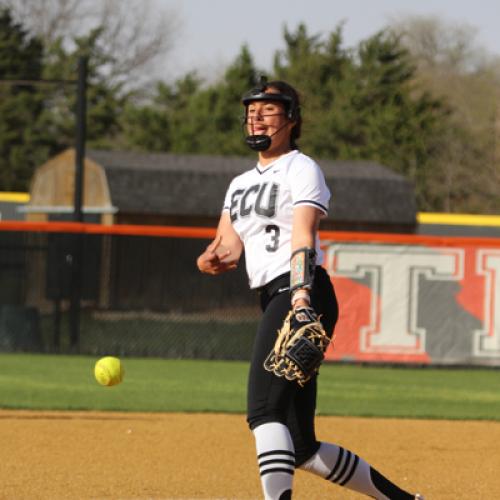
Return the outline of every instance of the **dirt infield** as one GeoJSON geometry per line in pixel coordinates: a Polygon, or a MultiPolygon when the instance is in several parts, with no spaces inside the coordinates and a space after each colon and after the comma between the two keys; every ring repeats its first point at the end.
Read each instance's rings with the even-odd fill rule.
{"type": "MultiPolygon", "coordinates": [[[[0,411],[0,498],[8,500],[35,499],[121,499],[126,500],[155,499],[241,499],[260,498],[260,490],[255,460],[253,440],[242,415],[193,414],[163,414],[0,411]]],[[[500,499],[500,422],[469,422],[319,417],[317,421],[318,437],[350,448],[411,490],[417,489],[426,495],[426,500],[441,499],[500,499]]],[[[295,476],[295,499],[354,499],[363,497],[300,471],[295,476]]]]}

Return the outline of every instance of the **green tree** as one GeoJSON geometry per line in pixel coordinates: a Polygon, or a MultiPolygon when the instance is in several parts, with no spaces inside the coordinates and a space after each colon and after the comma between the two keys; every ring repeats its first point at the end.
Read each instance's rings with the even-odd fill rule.
{"type": "Polygon", "coordinates": [[[426,187],[433,150],[436,146],[436,138],[447,122],[447,111],[440,100],[431,97],[429,93],[418,87],[413,79],[415,68],[410,55],[401,44],[399,38],[387,31],[380,32],[360,43],[356,50],[342,48],[342,28],[341,24],[325,42],[316,36],[309,36],[304,25],[300,25],[295,33],[285,32],[286,49],[278,54],[275,63],[275,71],[278,76],[298,86],[304,94],[304,111],[305,127],[309,129],[301,143],[304,150],[321,158],[377,161],[408,177],[415,183],[418,203],[424,205],[426,187]]]}
{"type": "MultiPolygon", "coordinates": [[[[68,50],[65,46],[62,39],[58,39],[47,47],[43,76],[50,79],[77,80],[78,57],[85,56],[88,60],[87,113],[87,147],[112,148],[116,137],[120,131],[119,118],[127,101],[129,94],[123,90],[123,83],[113,81],[107,78],[102,70],[109,62],[109,56],[103,51],[101,41],[102,29],[93,30],[87,35],[74,39],[75,48],[68,50]]],[[[47,109],[47,119],[51,122],[54,135],[57,139],[58,150],[74,146],[75,136],[76,86],[65,85],[55,89],[51,95],[50,104],[47,109]]]]}
{"type": "MultiPolygon", "coordinates": [[[[110,57],[102,46],[102,29],[95,29],[87,35],[75,39],[73,48],[69,50],[61,38],[44,47],[41,40],[30,35],[21,24],[15,22],[8,9],[2,9],[0,17],[0,78],[26,80],[49,79],[75,81],[78,58],[87,55],[89,62],[87,100],[87,147],[113,148],[120,130],[119,118],[130,95],[123,90],[124,83],[106,77],[105,68],[110,62],[110,57]]],[[[76,85],[67,83],[48,85],[37,84],[29,85],[8,85],[4,83],[0,87],[0,189],[14,190],[27,190],[34,169],[54,154],[64,149],[75,145],[76,85]]]]}
{"type": "Polygon", "coordinates": [[[257,73],[250,53],[247,47],[243,46],[240,53],[235,60],[227,69],[221,81],[205,87],[202,80],[193,71],[171,85],[159,82],[149,103],[139,105],[132,103],[127,107],[122,124],[124,132],[122,139],[123,143],[135,149],[162,151],[169,151],[177,153],[230,154],[250,154],[243,141],[243,111],[240,100],[243,94],[256,83],[257,73]],[[143,125],[139,131],[137,122],[143,125]]]}
{"type": "Polygon", "coordinates": [[[448,126],[440,137],[439,146],[435,148],[432,163],[433,167],[427,187],[426,209],[451,212],[498,213],[500,205],[497,186],[500,179],[499,119],[500,113],[500,58],[487,53],[476,41],[477,30],[467,24],[452,24],[432,16],[405,16],[393,22],[390,29],[400,37],[404,46],[409,52],[417,68],[414,77],[418,84],[447,103],[450,110],[448,126]]]}
{"type": "Polygon", "coordinates": [[[189,73],[171,85],[162,82],[158,82],[152,94],[144,101],[129,100],[121,120],[121,125],[123,132],[119,142],[126,148],[145,151],[170,151],[178,153],[195,152],[199,150],[198,137],[193,126],[201,125],[195,121],[198,110],[194,110],[196,117],[191,116],[191,110],[194,106],[191,101],[198,96],[202,82],[195,73],[189,73]]]}
{"type": "Polygon", "coordinates": [[[222,80],[199,92],[190,102],[189,122],[185,122],[188,126],[187,132],[191,127],[196,129],[198,152],[210,154],[221,154],[225,155],[238,154],[248,154],[249,152],[243,141],[244,135],[243,127],[244,115],[241,100],[243,94],[256,84],[257,76],[257,71],[254,65],[252,57],[247,47],[243,46],[235,61],[227,69],[222,80]]]}
{"type": "Polygon", "coordinates": [[[322,158],[341,158],[346,144],[356,141],[357,129],[355,125],[358,118],[352,111],[352,94],[353,88],[351,84],[354,67],[352,52],[343,48],[342,28],[341,24],[324,42],[319,36],[309,36],[305,25],[301,24],[294,33],[285,28],[284,37],[286,48],[276,53],[274,65],[277,78],[286,80],[295,85],[301,92],[304,137],[300,141],[300,145],[303,150],[322,158]]]}
{"type": "Polygon", "coordinates": [[[165,92],[169,92],[168,86],[160,82],[157,87],[158,94],[152,99],[152,104],[131,101],[126,104],[120,122],[122,132],[117,140],[117,146],[121,149],[156,152],[168,151],[171,147],[170,128],[166,110],[164,108],[162,101],[162,96],[165,92]]]}
{"type": "Polygon", "coordinates": [[[417,86],[413,80],[415,68],[409,54],[402,46],[398,38],[382,31],[359,45],[359,65],[355,74],[356,92],[354,108],[361,121],[361,143],[347,151],[348,156],[375,160],[405,175],[415,183],[418,206],[424,204],[427,181],[433,157],[433,151],[437,144],[436,139],[446,126],[448,112],[442,101],[434,98],[427,92],[417,86]]]}
{"type": "MultiPolygon", "coordinates": [[[[35,165],[46,157],[51,148],[51,140],[42,120],[44,105],[43,96],[34,85],[18,85],[4,81],[0,83],[0,190],[23,191],[27,189],[35,165]]],[[[2,9],[0,13],[0,80],[28,80],[40,78],[42,69],[43,49],[41,42],[27,33],[20,24],[15,22],[7,9],[2,9]]]]}

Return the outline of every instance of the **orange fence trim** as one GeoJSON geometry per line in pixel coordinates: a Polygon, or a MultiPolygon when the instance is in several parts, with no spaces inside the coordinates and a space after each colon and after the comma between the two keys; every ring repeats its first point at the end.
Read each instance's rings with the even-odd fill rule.
{"type": "MultiPolygon", "coordinates": [[[[0,221],[0,231],[37,232],[50,232],[123,235],[140,236],[211,239],[215,237],[216,228],[172,226],[136,225],[106,225],[89,223],[67,222],[38,222],[16,221],[0,221]]],[[[496,248],[499,244],[500,238],[492,237],[466,237],[381,233],[334,231],[320,231],[320,239],[324,241],[339,242],[397,244],[441,246],[460,246],[477,245],[496,248]]]]}
{"type": "Polygon", "coordinates": [[[169,226],[124,225],[107,225],[86,223],[70,222],[12,222],[6,221],[0,223],[0,231],[25,232],[76,233],[121,235],[163,237],[196,238],[203,238],[210,239],[214,237],[216,232],[214,228],[185,227],[169,226]]]}
{"type": "Polygon", "coordinates": [[[407,234],[377,233],[362,232],[320,231],[320,239],[325,241],[336,242],[349,242],[358,243],[362,242],[371,243],[396,244],[413,245],[440,246],[464,246],[473,245],[497,247],[500,243],[500,238],[492,237],[474,237],[425,235],[407,234]]]}

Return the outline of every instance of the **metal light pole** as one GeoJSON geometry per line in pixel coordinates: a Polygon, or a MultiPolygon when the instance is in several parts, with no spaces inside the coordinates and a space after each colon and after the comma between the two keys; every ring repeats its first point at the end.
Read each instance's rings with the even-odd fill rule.
{"type": "MultiPolygon", "coordinates": [[[[76,222],[83,222],[84,169],[86,134],[87,69],[88,65],[88,61],[86,57],[79,57],[78,64],[77,95],[76,110],[76,129],[75,162],[74,203],[73,220],[76,222]]],[[[84,241],[82,233],[76,233],[74,239],[71,281],[70,312],[70,346],[72,351],[78,351],[80,336],[80,309],[82,294],[83,260],[83,245],[84,241]]]]}
{"type": "Polygon", "coordinates": [[[87,81],[87,73],[88,61],[86,57],[80,57],[78,62],[77,97],[76,110],[76,138],[75,177],[74,200],[74,222],[83,222],[83,209],[82,211],[83,195],[84,165],[85,153],[86,131],[86,103],[87,81]]]}

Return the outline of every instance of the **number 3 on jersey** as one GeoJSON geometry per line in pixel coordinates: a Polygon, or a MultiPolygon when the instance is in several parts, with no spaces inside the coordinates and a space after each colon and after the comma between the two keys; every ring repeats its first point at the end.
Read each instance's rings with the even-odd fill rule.
{"type": "Polygon", "coordinates": [[[270,235],[270,239],[269,243],[265,247],[268,252],[274,252],[278,250],[279,246],[280,228],[276,225],[267,225],[265,229],[266,233],[270,235]]]}

